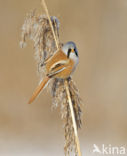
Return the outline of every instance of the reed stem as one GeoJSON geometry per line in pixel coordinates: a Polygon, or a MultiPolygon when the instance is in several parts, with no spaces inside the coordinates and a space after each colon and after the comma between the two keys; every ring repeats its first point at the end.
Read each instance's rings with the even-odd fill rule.
{"type": "Polygon", "coordinates": [[[68,101],[71,113],[72,120],[74,131],[76,144],[77,146],[77,151],[79,156],[83,155],[81,153],[79,139],[77,129],[77,125],[76,124],[74,111],[71,98],[69,89],[68,85],[68,81],[66,80],[65,79],[64,83],[66,90],[68,101]]]}
{"type": "MultiPolygon", "coordinates": [[[[77,149],[78,155],[81,156],[82,156],[81,153],[79,140],[78,135],[76,122],[75,117],[73,106],[71,98],[69,89],[68,85],[68,81],[66,80],[65,79],[64,83],[66,90],[68,100],[71,113],[72,121],[74,130],[75,138],[77,149]]],[[[45,2],[45,0],[41,0],[42,6],[43,6],[49,21],[49,22],[53,35],[57,49],[58,51],[59,47],[58,40],[57,39],[53,28],[52,21],[51,21],[47,6],[45,2]]]]}
{"type": "Polygon", "coordinates": [[[50,16],[48,10],[47,6],[45,2],[45,0],[41,0],[41,3],[45,11],[48,18],[49,22],[53,35],[57,49],[58,51],[59,47],[59,44],[55,34],[54,30],[50,16]]]}

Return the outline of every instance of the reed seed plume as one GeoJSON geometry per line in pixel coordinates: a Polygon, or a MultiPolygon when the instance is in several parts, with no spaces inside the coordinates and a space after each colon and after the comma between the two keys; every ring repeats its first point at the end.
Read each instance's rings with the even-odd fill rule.
{"type": "MultiPolygon", "coordinates": [[[[60,23],[58,19],[54,16],[48,17],[46,13],[46,15],[36,15],[36,11],[34,10],[27,14],[26,18],[22,27],[22,31],[21,40],[20,44],[22,48],[26,45],[26,40],[29,39],[33,41],[34,48],[36,61],[37,63],[37,69],[39,73],[41,80],[43,79],[43,78],[46,74],[45,67],[45,63],[47,59],[53,55],[62,44],[62,43],[59,42],[59,33],[60,23]],[[54,37],[55,34],[56,38],[55,40],[54,37]],[[57,43],[56,45],[56,39],[57,40],[58,45],[57,43]],[[49,22],[51,19],[51,23],[49,22]]],[[[73,124],[72,113],[70,109],[68,96],[70,97],[72,105],[73,112],[74,112],[73,117],[75,120],[76,129],[80,128],[81,126],[81,110],[80,106],[81,104],[81,100],[79,96],[79,92],[74,82],[71,77],[66,80],[67,84],[65,86],[65,80],[55,78],[50,81],[47,88],[48,88],[52,96],[52,104],[53,108],[55,108],[60,107],[61,113],[61,117],[63,120],[64,133],[65,137],[65,142],[64,149],[65,155],[69,155],[72,150],[75,154],[80,156],[78,147],[77,146],[77,140],[75,136],[75,129],[73,124]],[[66,86],[67,88],[68,86],[69,95],[68,95],[66,86]]]]}
{"type": "MultiPolygon", "coordinates": [[[[37,62],[38,71],[41,73],[39,74],[43,73],[44,75],[45,71],[44,67],[43,65],[47,58],[51,57],[56,50],[57,50],[53,36],[51,32],[51,28],[50,27],[49,22],[46,15],[35,15],[35,11],[36,10],[32,11],[28,14],[27,14],[26,18],[22,27],[21,41],[20,44],[21,48],[25,47],[26,45],[26,39],[29,39],[33,41],[34,45],[35,54],[35,58],[37,62]]],[[[56,31],[59,37],[58,31],[60,23],[59,23],[58,19],[54,16],[52,16],[51,19],[55,33],[56,31]]]]}

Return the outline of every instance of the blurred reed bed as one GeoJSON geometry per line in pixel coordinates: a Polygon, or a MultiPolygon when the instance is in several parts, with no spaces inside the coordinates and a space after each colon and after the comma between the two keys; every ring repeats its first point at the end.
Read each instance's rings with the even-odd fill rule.
{"type": "MultiPolygon", "coordinates": [[[[23,48],[26,44],[26,40],[28,39],[32,40],[34,45],[35,57],[37,64],[37,69],[39,73],[41,81],[46,74],[45,65],[45,61],[54,54],[57,50],[57,49],[53,35],[47,15],[36,15],[35,10],[27,14],[26,18],[22,27],[22,32],[20,46],[23,48]]],[[[74,133],[74,129],[72,121],[71,112],[69,106],[69,101],[67,97],[68,96],[66,90],[64,82],[64,80],[56,78],[53,78],[49,83],[47,88],[50,92],[52,96],[52,104],[53,108],[61,107],[61,117],[63,120],[64,133],[65,137],[65,142],[64,149],[65,155],[69,155],[72,150],[76,155],[78,154],[75,135],[74,133]]],[[[74,82],[70,76],[67,80],[71,99],[73,107],[76,124],[77,128],[81,128],[81,110],[80,105],[81,107],[81,100],[79,96],[79,92],[74,82]]],[[[49,19],[51,19],[52,25],[56,36],[58,41],[59,41],[59,33],[60,23],[58,19],[54,16],[53,16],[49,19]]],[[[59,47],[63,44],[59,42],[59,47]]]]}

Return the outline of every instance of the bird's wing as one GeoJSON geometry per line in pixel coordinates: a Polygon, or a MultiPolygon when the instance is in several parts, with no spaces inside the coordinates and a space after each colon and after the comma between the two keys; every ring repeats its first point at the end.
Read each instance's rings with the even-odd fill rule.
{"type": "Polygon", "coordinates": [[[46,75],[51,78],[52,77],[63,71],[66,67],[64,67],[54,72],[51,72],[46,75]]]}
{"type": "Polygon", "coordinates": [[[65,69],[67,68],[68,60],[61,60],[52,65],[48,74],[47,75],[47,76],[52,77],[61,72],[65,69]]]}

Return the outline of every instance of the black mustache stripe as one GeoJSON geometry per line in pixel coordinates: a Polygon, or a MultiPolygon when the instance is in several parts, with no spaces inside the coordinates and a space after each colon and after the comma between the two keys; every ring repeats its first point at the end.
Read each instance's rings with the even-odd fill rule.
{"type": "Polygon", "coordinates": [[[76,56],[78,56],[78,53],[76,49],[74,49],[76,56]]]}
{"type": "Polygon", "coordinates": [[[68,49],[67,57],[69,58],[71,51],[71,49],[68,49]]]}
{"type": "MultiPolygon", "coordinates": [[[[71,49],[68,49],[67,57],[69,58],[71,51],[71,49]]],[[[78,53],[76,49],[74,49],[75,55],[78,56],[78,53]]]]}

